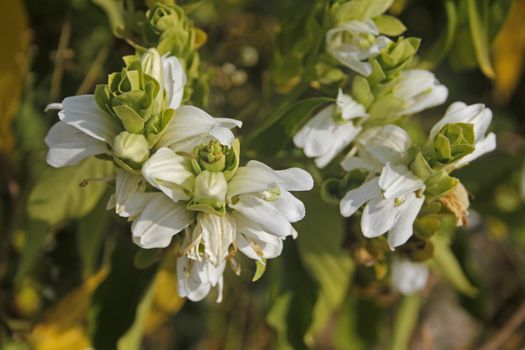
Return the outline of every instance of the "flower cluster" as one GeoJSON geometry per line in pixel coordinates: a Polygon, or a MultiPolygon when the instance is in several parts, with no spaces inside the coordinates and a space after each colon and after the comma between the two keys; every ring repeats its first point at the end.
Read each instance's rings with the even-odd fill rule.
{"type": "MultiPolygon", "coordinates": [[[[295,134],[293,141],[320,168],[324,168],[344,151],[349,150],[339,163],[346,173],[342,179],[328,179],[324,185],[324,194],[338,201],[341,215],[347,217],[360,215],[359,231],[368,239],[385,240],[384,247],[394,250],[391,271],[394,287],[406,295],[423,287],[429,272],[422,262],[431,256],[431,249],[421,256],[413,253],[409,243],[424,247],[431,245],[430,238],[438,231],[446,215],[453,215],[457,225],[466,225],[469,202],[466,190],[457,178],[449,174],[495,148],[496,142],[494,133],[486,134],[492,118],[491,110],[480,104],[468,105],[461,102],[452,103],[441,120],[435,124],[424,144],[416,144],[401,125],[409,116],[446,102],[449,90],[437,80],[432,72],[411,67],[419,45],[419,39],[400,37],[395,41],[388,37],[400,35],[405,28],[397,19],[383,14],[393,1],[376,1],[366,5],[362,1],[353,0],[342,4],[333,5],[335,26],[326,33],[326,50],[335,60],[336,64],[342,64],[354,72],[348,93],[340,86],[335,102],[321,110],[295,134]]],[[[375,249],[372,254],[376,260],[384,260],[384,248],[375,249]]]]}
{"type": "Polygon", "coordinates": [[[115,190],[107,206],[133,223],[131,227],[133,241],[139,246],[146,249],[168,247],[176,234],[181,245],[177,265],[179,294],[194,301],[202,300],[214,286],[219,286],[217,302],[222,299],[223,273],[228,262],[237,269],[238,265],[234,259],[238,251],[263,265],[270,259],[280,255],[285,237],[298,235],[291,224],[302,219],[305,214],[305,206],[289,191],[305,191],[313,188],[313,179],[306,171],[296,168],[276,171],[262,163],[253,160],[240,167],[240,144],[231,130],[242,125],[240,121],[227,118],[214,118],[200,108],[183,104],[187,79],[187,60],[194,47],[188,44],[194,31],[187,22],[181,22],[181,8],[159,3],[147,13],[148,21],[143,27],[151,46],[163,48],[138,49],[135,55],[124,57],[124,68],[119,72],[110,74],[106,84],[98,85],[94,94],[64,98],[62,103],[48,105],[48,109],[57,109],[60,120],[50,130],[46,138],[49,149],[46,162],[55,167],[71,166],[92,155],[110,160],[116,165],[115,190]],[[169,40],[176,33],[179,41],[169,40]],[[172,53],[181,54],[182,60],[172,53]]]}

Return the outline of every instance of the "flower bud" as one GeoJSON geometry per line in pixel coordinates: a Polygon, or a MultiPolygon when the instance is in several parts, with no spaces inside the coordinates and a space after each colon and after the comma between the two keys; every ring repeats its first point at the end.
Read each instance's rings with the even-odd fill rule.
{"type": "Polygon", "coordinates": [[[162,54],[170,52],[171,54],[184,59],[194,48],[195,33],[183,9],[175,4],[168,4],[157,2],[146,12],[146,21],[143,26],[143,35],[146,42],[150,45],[156,46],[162,54]]]}
{"type": "Polygon", "coordinates": [[[228,151],[228,147],[220,144],[217,140],[211,140],[208,144],[202,145],[197,147],[195,152],[198,160],[199,165],[202,169],[207,170],[213,172],[221,172],[225,169],[226,163],[226,154],[228,151]]]}
{"type": "Polygon", "coordinates": [[[121,159],[126,161],[130,161],[134,165],[138,165],[146,161],[149,157],[149,146],[148,142],[144,136],[140,134],[134,134],[124,131],[115,137],[113,147],[113,151],[115,156],[121,159]]]}
{"type": "Polygon", "coordinates": [[[434,159],[442,164],[448,164],[460,159],[474,151],[475,147],[474,128],[472,124],[468,123],[456,123],[452,124],[448,124],[443,127],[434,138],[433,143],[434,159]]]}
{"type": "Polygon", "coordinates": [[[221,172],[214,172],[203,170],[195,179],[195,183],[193,199],[188,205],[188,209],[198,211],[219,215],[225,215],[226,196],[228,185],[223,173],[221,172]]]}

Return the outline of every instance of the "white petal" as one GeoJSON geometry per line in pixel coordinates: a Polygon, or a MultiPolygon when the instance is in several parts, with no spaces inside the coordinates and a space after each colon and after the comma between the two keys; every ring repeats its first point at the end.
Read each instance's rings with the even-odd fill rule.
{"type": "Polygon", "coordinates": [[[302,148],[306,156],[311,157],[317,157],[326,153],[330,148],[330,143],[333,141],[330,137],[331,129],[337,126],[333,118],[334,110],[335,105],[331,105],[326,107],[319,112],[303,126],[303,127],[294,137],[293,141],[298,148],[302,148]]]}
{"type": "Polygon", "coordinates": [[[286,236],[292,234],[292,226],[287,218],[296,215],[296,217],[304,216],[304,207],[300,201],[292,201],[287,198],[284,199],[280,198],[276,201],[283,201],[278,205],[274,202],[270,202],[252,195],[240,195],[236,204],[230,204],[230,208],[234,209],[250,220],[255,222],[265,231],[277,236],[286,236]]]}
{"type": "Polygon", "coordinates": [[[180,105],[184,94],[184,87],[187,80],[185,72],[179,60],[174,56],[164,56],[162,58],[164,78],[164,83],[167,95],[166,98],[169,107],[173,109],[177,109],[180,105]]]}
{"type": "Polygon", "coordinates": [[[58,122],[51,127],[46,137],[45,141],[49,149],[47,156],[47,163],[54,167],[62,167],[76,164],[87,157],[99,154],[108,153],[107,145],[102,141],[92,138],[81,131],[62,122],[58,122]]]}
{"type": "Polygon", "coordinates": [[[395,223],[388,233],[388,240],[389,246],[393,249],[405,243],[413,235],[413,224],[424,202],[424,197],[417,197],[413,194],[409,194],[405,200],[405,202],[399,206],[399,215],[395,223]]]}
{"type": "Polygon", "coordinates": [[[370,238],[377,237],[387,232],[394,224],[399,211],[394,205],[394,200],[392,199],[374,198],[368,202],[363,211],[361,222],[361,228],[364,236],[370,238]]]}
{"type": "Polygon", "coordinates": [[[203,268],[202,263],[197,261],[188,259],[185,255],[177,259],[177,277],[178,281],[177,285],[178,289],[178,293],[180,297],[186,297],[193,301],[199,301],[205,298],[208,294],[211,288],[209,281],[205,281],[200,277],[204,273],[200,273],[203,268]]]}
{"type": "Polygon", "coordinates": [[[229,128],[227,129],[232,129],[236,127],[241,128],[243,124],[242,121],[236,120],[238,119],[226,118],[215,118],[215,121],[222,127],[229,128]]]}
{"type": "Polygon", "coordinates": [[[62,103],[64,109],[59,114],[61,121],[80,130],[86,134],[96,139],[112,144],[114,138],[117,134],[119,129],[117,121],[99,108],[95,101],[94,95],[79,95],[65,98],[62,103]]]}
{"type": "Polygon", "coordinates": [[[496,149],[496,135],[493,133],[488,133],[487,137],[476,143],[474,151],[457,161],[454,168],[459,168],[468,164],[479,157],[496,149]]]}
{"type": "Polygon", "coordinates": [[[411,192],[417,191],[419,189],[424,187],[423,181],[412,173],[403,165],[399,165],[393,166],[388,162],[383,169],[379,179],[379,185],[383,191],[383,196],[386,198],[395,198],[411,192]]]}
{"type": "Polygon", "coordinates": [[[407,259],[401,258],[397,258],[393,260],[392,269],[392,283],[395,289],[405,295],[411,295],[423,289],[427,282],[429,274],[428,268],[425,264],[413,262],[407,259]]]}
{"type": "Polygon", "coordinates": [[[177,109],[172,119],[166,128],[166,130],[159,141],[159,145],[163,147],[170,147],[177,151],[191,152],[194,147],[209,140],[213,133],[224,139],[225,137],[229,140],[233,140],[233,134],[228,130],[230,135],[224,136],[228,132],[222,129],[229,129],[229,126],[237,126],[238,124],[229,119],[221,118],[217,120],[203,110],[193,106],[186,105],[177,109]],[[222,125],[228,125],[226,128],[222,125]]]}
{"type": "Polygon", "coordinates": [[[359,187],[346,193],[340,203],[340,211],[342,216],[347,217],[352,215],[366,202],[374,198],[381,196],[381,192],[378,183],[379,178],[376,177],[365,183],[359,187]]]}
{"type": "Polygon", "coordinates": [[[274,258],[280,255],[282,251],[283,247],[283,241],[279,238],[271,235],[271,242],[258,240],[255,238],[238,234],[236,240],[236,244],[239,250],[248,257],[254,260],[258,260],[262,262],[262,259],[269,259],[274,258]]]}
{"type": "Polygon", "coordinates": [[[157,196],[157,193],[148,193],[144,192],[146,187],[144,178],[141,176],[131,174],[117,167],[116,178],[116,189],[114,197],[115,205],[115,211],[119,216],[124,217],[134,218],[140,214],[148,203],[157,196]]]}
{"type": "Polygon", "coordinates": [[[189,225],[194,221],[194,213],[190,212],[182,205],[175,203],[159,192],[154,199],[150,201],[141,214],[133,223],[132,228],[133,238],[136,244],[144,248],[163,248],[168,246],[173,236],[189,225]]]}
{"type": "Polygon", "coordinates": [[[430,133],[430,137],[432,140],[444,125],[454,123],[470,123],[474,125],[476,139],[481,138],[484,134],[490,123],[492,118],[492,112],[482,104],[466,105],[462,102],[455,102],[447,110],[444,117],[433,126],[430,133]]]}
{"type": "Polygon", "coordinates": [[[178,155],[169,148],[161,148],[152,155],[142,168],[142,173],[145,179],[153,186],[159,189],[174,201],[185,200],[190,199],[189,193],[193,190],[194,180],[194,176],[190,168],[189,159],[178,155]]]}
{"type": "Polygon", "coordinates": [[[207,258],[213,265],[218,266],[222,260],[228,256],[229,251],[229,247],[235,239],[236,232],[235,221],[230,215],[221,216],[203,213],[199,213],[197,216],[197,225],[195,228],[195,235],[201,235],[204,243],[204,252],[207,258]]]}
{"type": "Polygon", "coordinates": [[[348,121],[355,118],[367,116],[366,109],[364,106],[357,102],[349,95],[343,93],[342,89],[339,89],[337,98],[336,103],[343,119],[348,121]]]}
{"type": "Polygon", "coordinates": [[[248,162],[246,166],[239,168],[229,184],[228,191],[228,200],[231,200],[232,197],[240,194],[257,193],[274,189],[278,187],[283,190],[298,191],[305,191],[313,188],[313,179],[309,173],[299,168],[290,168],[285,170],[275,171],[263,163],[253,160],[248,162]]]}
{"type": "Polygon", "coordinates": [[[235,137],[234,136],[233,132],[228,128],[217,126],[212,128],[209,132],[209,136],[213,137],[215,139],[223,145],[226,145],[231,146],[232,143],[235,137]]]}

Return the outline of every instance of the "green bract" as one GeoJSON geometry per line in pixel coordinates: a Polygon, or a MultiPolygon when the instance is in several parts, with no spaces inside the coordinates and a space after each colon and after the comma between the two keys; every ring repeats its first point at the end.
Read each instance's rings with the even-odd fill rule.
{"type": "Polygon", "coordinates": [[[373,68],[372,73],[368,78],[371,83],[376,83],[391,79],[409,65],[417,52],[421,40],[417,38],[399,38],[396,42],[392,42],[385,48],[381,52],[377,57],[371,59],[372,66],[373,68]]]}
{"type": "Polygon", "coordinates": [[[168,53],[184,60],[195,50],[196,37],[196,32],[191,22],[187,17],[183,9],[175,4],[168,4],[157,2],[146,12],[146,20],[143,24],[143,36],[147,45],[157,47],[161,55],[168,53]]]}
{"type": "Polygon", "coordinates": [[[108,84],[98,85],[95,91],[95,99],[100,108],[121,121],[124,130],[133,133],[143,133],[145,124],[152,117],[161,113],[162,104],[158,104],[158,99],[163,99],[163,94],[160,85],[154,78],[144,73],[139,60],[136,56],[128,56],[124,58],[126,66],[120,73],[113,73],[108,76],[108,84]]]}
{"type": "Polygon", "coordinates": [[[433,156],[433,160],[441,164],[449,164],[462,158],[475,150],[475,141],[473,124],[468,123],[457,123],[453,124],[448,124],[443,127],[434,138],[432,146],[433,156]]]}

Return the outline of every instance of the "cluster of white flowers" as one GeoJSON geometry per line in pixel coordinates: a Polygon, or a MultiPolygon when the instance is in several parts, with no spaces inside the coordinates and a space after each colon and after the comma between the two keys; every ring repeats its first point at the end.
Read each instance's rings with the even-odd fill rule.
{"type": "Polygon", "coordinates": [[[285,237],[298,235],[290,223],[301,220],[305,214],[305,206],[289,191],[305,191],[313,188],[313,178],[305,171],[298,168],[276,171],[257,161],[249,161],[246,166],[239,166],[239,143],[230,129],[243,125],[239,120],[213,117],[197,107],[182,104],[186,74],[175,56],[161,57],[155,49],[150,49],[140,57],[139,67],[130,65],[119,75],[111,75],[108,84],[92,95],[69,97],[59,104],[51,104],[47,108],[58,109],[60,121],[52,127],[45,140],[49,148],[47,162],[54,167],[74,165],[87,157],[98,155],[112,158],[116,164],[115,191],[108,204],[116,213],[132,222],[133,241],[143,249],[168,247],[176,234],[183,232],[182,245],[177,265],[179,294],[194,301],[202,300],[215,285],[219,287],[218,302],[222,299],[223,273],[228,261],[233,259],[237,251],[263,264],[269,259],[280,255],[285,237]],[[156,90],[161,92],[146,100],[154,112],[144,112],[144,102],[138,107],[125,103],[156,90]],[[100,103],[98,91],[104,91],[100,103]],[[154,90],[156,83],[161,89],[154,90]]]}
{"type": "MultiPolygon", "coordinates": [[[[362,234],[369,239],[388,234],[387,242],[391,250],[405,244],[414,234],[413,224],[425,203],[437,200],[446,195],[466,197],[466,192],[459,180],[449,177],[450,172],[495,149],[496,143],[494,133],[486,135],[492,116],[491,110],[480,104],[468,106],[460,101],[451,104],[444,116],[431,130],[425,145],[415,145],[406,131],[398,124],[408,116],[445,103],[449,90],[437,80],[433,73],[425,70],[407,68],[408,64],[417,50],[418,41],[400,38],[396,43],[382,34],[378,19],[390,5],[391,1],[378,1],[368,6],[355,0],[336,8],[336,27],[326,33],[326,49],[335,60],[356,73],[349,95],[340,88],[335,103],[321,110],[296,133],[293,142],[320,168],[325,167],[346,149],[350,148],[340,164],[346,172],[359,172],[365,180],[359,185],[350,187],[340,201],[340,214],[348,218],[361,209],[360,226],[362,234]]],[[[429,273],[426,265],[395,256],[392,267],[392,283],[401,293],[409,294],[423,288],[429,273]]],[[[468,197],[452,201],[443,201],[445,207],[458,217],[458,223],[465,223],[468,197]]]]}

